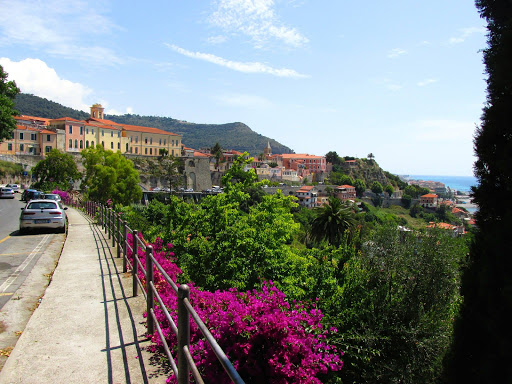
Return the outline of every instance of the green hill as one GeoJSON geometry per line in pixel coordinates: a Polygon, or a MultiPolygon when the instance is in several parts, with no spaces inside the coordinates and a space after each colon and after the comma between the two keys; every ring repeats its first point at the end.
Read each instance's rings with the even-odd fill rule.
{"type": "MultiPolygon", "coordinates": [[[[261,153],[269,141],[274,154],[293,153],[292,149],[272,139],[255,132],[245,124],[240,122],[221,124],[196,124],[174,119],[169,117],[145,116],[126,114],[124,115],[105,115],[105,118],[119,123],[157,128],[182,135],[184,145],[196,149],[207,147],[212,147],[217,141],[222,148],[236,150],[241,152],[246,151],[255,156],[261,153]]],[[[90,115],[85,112],[66,107],[58,103],[37,96],[21,93],[16,98],[16,108],[23,115],[51,118],[69,117],[80,120],[87,119],[90,115]]]]}

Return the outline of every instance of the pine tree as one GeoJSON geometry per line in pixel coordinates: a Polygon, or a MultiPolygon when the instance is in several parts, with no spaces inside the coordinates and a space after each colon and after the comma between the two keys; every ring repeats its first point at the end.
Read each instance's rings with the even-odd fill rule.
{"type": "Polygon", "coordinates": [[[487,75],[487,103],[483,112],[481,125],[477,130],[474,143],[477,160],[474,168],[479,185],[473,189],[474,201],[480,206],[476,218],[479,230],[471,247],[467,268],[462,279],[462,292],[464,299],[459,319],[456,324],[452,349],[446,361],[445,380],[450,383],[512,383],[512,350],[510,346],[512,338],[512,235],[512,206],[510,202],[512,195],[512,69],[512,0],[477,0],[476,5],[481,15],[488,23],[488,48],[483,51],[487,75]]]}

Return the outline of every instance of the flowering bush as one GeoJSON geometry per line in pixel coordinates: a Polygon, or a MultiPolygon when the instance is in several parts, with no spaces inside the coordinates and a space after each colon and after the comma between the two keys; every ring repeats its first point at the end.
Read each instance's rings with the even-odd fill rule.
{"type": "MultiPolygon", "coordinates": [[[[270,282],[263,282],[260,292],[256,290],[240,292],[233,288],[226,291],[206,292],[198,289],[190,283],[190,300],[199,316],[205,323],[238,372],[247,383],[321,383],[320,378],[329,372],[340,370],[343,364],[340,358],[342,353],[326,343],[327,330],[323,329],[321,322],[323,314],[313,305],[309,306],[302,303],[295,303],[291,305],[285,299],[285,295],[270,282]]],[[[192,322],[190,350],[196,364],[204,377],[215,378],[215,383],[231,383],[195,323],[192,322]]],[[[162,239],[158,238],[152,243],[155,258],[175,283],[181,271],[176,265],[171,243],[164,246],[162,239]]],[[[159,271],[154,268],[154,284],[173,319],[177,323],[177,297],[173,290],[165,281],[159,271]]],[[[168,343],[171,348],[177,344],[177,339],[170,327],[161,309],[157,307],[155,313],[168,343]]],[[[163,345],[156,332],[152,336],[154,351],[163,345]]],[[[142,264],[145,265],[145,252],[139,247],[137,252],[142,264]]],[[[144,283],[144,274],[139,270],[139,277],[144,283]]],[[[130,233],[127,240],[133,245],[133,238],[130,233]]],[[[176,382],[172,375],[167,382],[176,382]]],[[[130,250],[127,255],[133,261],[130,250]]]]}
{"type": "Polygon", "coordinates": [[[51,192],[54,194],[58,194],[61,198],[63,202],[67,204],[70,200],[70,196],[69,196],[68,192],[56,189],[51,192]]]}

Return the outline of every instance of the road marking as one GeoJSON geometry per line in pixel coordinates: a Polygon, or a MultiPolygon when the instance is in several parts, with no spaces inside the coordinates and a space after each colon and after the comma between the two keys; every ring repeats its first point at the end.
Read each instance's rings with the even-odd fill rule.
{"type": "Polygon", "coordinates": [[[27,255],[27,252],[22,252],[24,253],[12,253],[0,254],[0,256],[10,256],[23,255],[27,255]]]}
{"type": "Polygon", "coordinates": [[[10,286],[19,276],[25,269],[32,260],[41,250],[43,246],[46,242],[50,236],[50,234],[47,234],[30,254],[18,268],[9,277],[0,287],[0,294],[5,292],[10,286]]]}
{"type": "Polygon", "coordinates": [[[1,243],[10,238],[12,236],[8,236],[4,238],[5,239],[0,240],[0,244],[1,243]]]}
{"type": "Polygon", "coordinates": [[[0,296],[9,296],[15,294],[13,293],[0,293],[0,296]]]}

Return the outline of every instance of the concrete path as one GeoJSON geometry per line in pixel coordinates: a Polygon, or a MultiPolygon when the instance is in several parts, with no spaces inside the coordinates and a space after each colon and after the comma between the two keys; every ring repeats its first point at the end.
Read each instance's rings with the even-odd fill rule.
{"type": "Polygon", "coordinates": [[[144,296],[132,297],[131,275],[122,273],[122,260],[116,258],[116,252],[99,227],[92,223],[89,217],[73,208],[68,208],[69,226],[68,235],[52,279],[39,306],[34,312],[0,374],[0,384],[21,383],[113,383],[165,383],[166,376],[158,371],[159,367],[151,364],[149,353],[143,349],[150,344],[145,337],[145,320],[142,315],[145,307],[144,296]]]}

